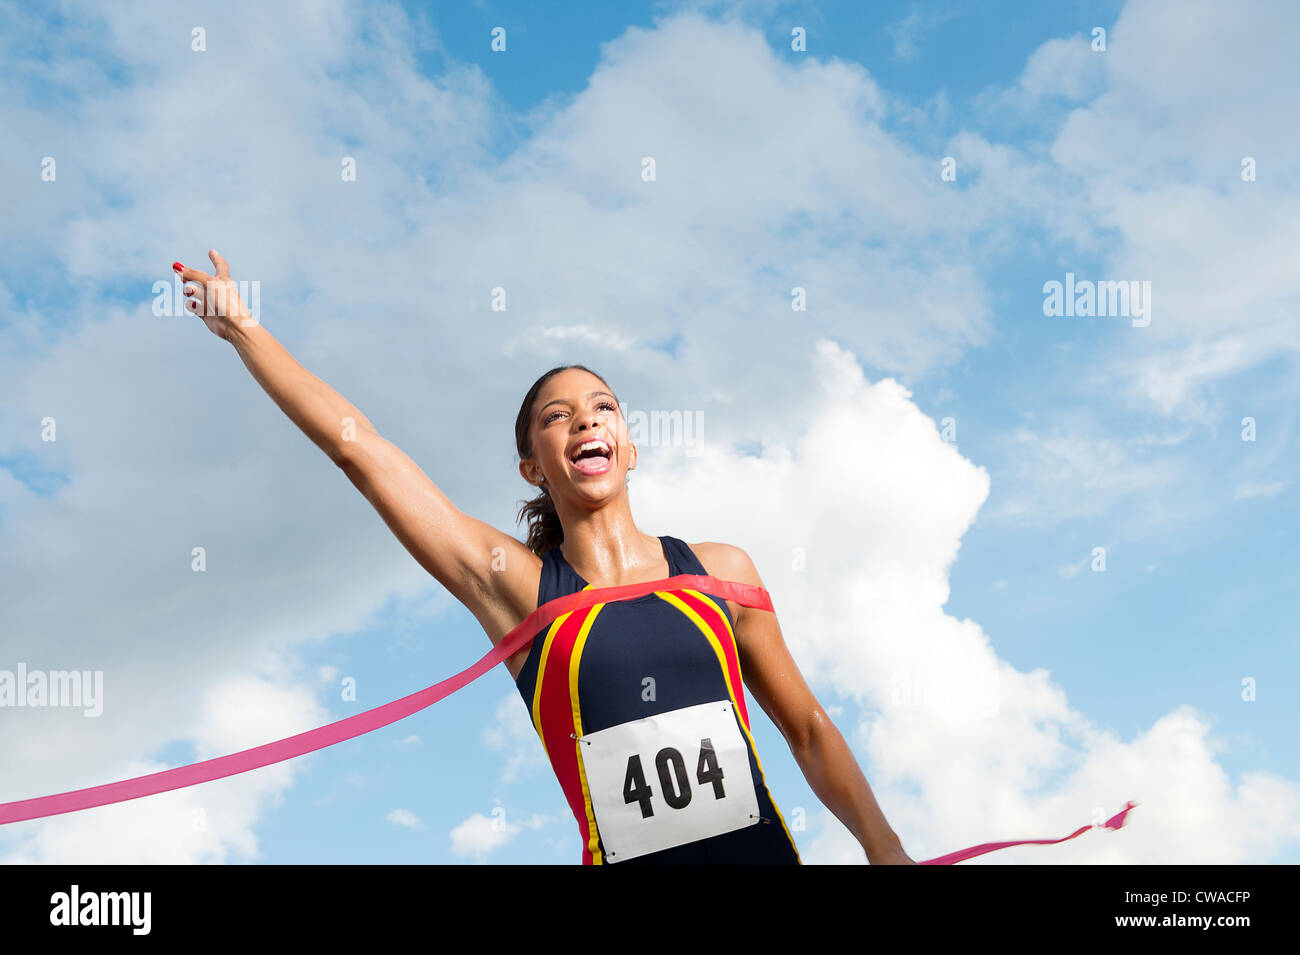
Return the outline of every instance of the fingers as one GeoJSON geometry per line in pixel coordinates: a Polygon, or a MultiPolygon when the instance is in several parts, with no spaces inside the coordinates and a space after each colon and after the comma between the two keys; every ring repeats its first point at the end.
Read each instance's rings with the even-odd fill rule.
{"type": "Polygon", "coordinates": [[[230,276],[229,268],[225,259],[214,249],[209,249],[208,255],[216,268],[216,277],[229,280],[230,276]]]}
{"type": "Polygon", "coordinates": [[[193,269],[189,269],[178,262],[173,262],[173,270],[184,280],[183,291],[185,298],[185,308],[197,314],[203,314],[198,308],[199,299],[196,298],[204,287],[202,278],[205,274],[193,269]]]}
{"type": "Polygon", "coordinates": [[[214,277],[201,270],[185,266],[178,262],[173,262],[173,270],[179,275],[183,282],[188,282],[192,281],[201,282],[205,282],[210,280],[214,277]]]}
{"type": "Polygon", "coordinates": [[[216,270],[216,275],[211,275],[201,270],[185,266],[179,262],[173,263],[173,269],[184,282],[185,308],[201,317],[210,314],[225,314],[224,297],[228,294],[234,296],[236,302],[238,293],[232,290],[227,294],[227,285],[233,287],[227,262],[215,249],[209,249],[208,253],[216,270]],[[216,299],[215,311],[210,307],[215,288],[216,299]]]}

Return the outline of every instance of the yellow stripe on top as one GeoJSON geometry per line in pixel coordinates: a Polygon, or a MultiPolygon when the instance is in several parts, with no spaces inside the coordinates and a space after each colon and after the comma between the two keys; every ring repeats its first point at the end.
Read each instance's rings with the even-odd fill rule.
{"type": "Polygon", "coordinates": [[[577,752],[577,765],[589,828],[588,848],[592,856],[592,865],[604,864],[603,855],[599,846],[599,835],[594,817],[594,812],[583,761],[581,737],[583,733],[578,685],[580,659],[588,635],[598,615],[606,604],[600,603],[592,606],[588,615],[575,639],[569,662],[569,692],[572,709],[574,732],[578,738],[574,742],[577,752]]]}
{"type": "MultiPolygon", "coordinates": [[[[691,608],[672,592],[655,592],[658,596],[678,609],[698,627],[713,648],[724,676],[733,707],[739,710],[735,688],[732,683],[725,653],[721,645],[717,633],[691,608]]],[[[737,722],[744,733],[755,759],[764,788],[797,858],[798,850],[778,806],[768,790],[765,777],[755,744],[748,728],[737,712],[737,722]]],[[[726,629],[728,638],[736,649],[736,667],[743,683],[738,645],[729,619],[714,599],[703,593],[692,590],[683,591],[718,608],[718,615],[726,629]]]]}
{"type": "MultiPolygon", "coordinates": [[[[655,592],[659,597],[676,608],[695,624],[708,640],[717,658],[725,680],[732,703],[739,709],[737,699],[725,653],[714,630],[688,605],[673,592],[655,592]]],[[[710,598],[700,592],[683,590],[696,598],[705,600],[716,606],[710,598]]],[[[739,672],[739,662],[737,654],[737,668],[739,672]]],[[[728,623],[728,633],[730,628],[728,623]]]]}
{"type": "MultiPolygon", "coordinates": [[[[574,611],[569,611],[557,617],[550,627],[544,640],[543,647],[535,680],[531,713],[535,728],[547,754],[545,737],[541,726],[540,703],[544,675],[550,651],[553,644],[553,638],[574,611]]],[[[592,585],[588,584],[583,590],[591,589],[592,585]]]]}

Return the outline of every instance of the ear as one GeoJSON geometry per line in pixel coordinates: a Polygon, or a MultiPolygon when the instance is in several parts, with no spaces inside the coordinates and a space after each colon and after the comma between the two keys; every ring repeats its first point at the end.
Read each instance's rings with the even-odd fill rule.
{"type": "Polygon", "coordinates": [[[543,486],[545,482],[544,476],[535,463],[530,460],[520,461],[519,470],[521,475],[525,481],[534,486],[539,487],[543,486]]]}

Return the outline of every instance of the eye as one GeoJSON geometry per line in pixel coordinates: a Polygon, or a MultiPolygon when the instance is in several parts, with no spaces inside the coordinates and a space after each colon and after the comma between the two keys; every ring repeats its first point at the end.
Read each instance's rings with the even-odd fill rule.
{"type": "MultiPolygon", "coordinates": [[[[597,406],[598,409],[607,409],[611,411],[617,411],[617,406],[605,399],[602,399],[597,406]]],[[[556,415],[565,413],[559,410],[557,410],[547,415],[543,421],[544,425],[548,424],[554,419],[556,415]]]]}

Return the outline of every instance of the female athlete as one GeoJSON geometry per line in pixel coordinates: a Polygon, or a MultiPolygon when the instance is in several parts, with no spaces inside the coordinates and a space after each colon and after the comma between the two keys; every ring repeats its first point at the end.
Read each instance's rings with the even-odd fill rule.
{"type": "MultiPolygon", "coordinates": [[[[914,864],[888,824],[844,739],[813,696],[786,647],[775,615],[692,590],[672,590],[566,612],[506,661],[579,826],[585,864],[798,864],[800,860],[785,820],[771,798],[751,735],[745,688],[780,730],[814,793],[857,838],[871,864],[914,864]]],[[[244,308],[223,257],[209,249],[216,275],[174,264],[185,283],[186,308],[230,344],[272,399],[367,498],[413,557],[475,615],[494,645],[541,604],[579,590],[654,581],[688,573],[763,587],[752,560],[739,547],[643,534],[630,513],[626,477],[638,459],[617,399],[603,379],[580,364],[553,368],[532,384],[515,421],[520,474],[540,491],[519,513],[530,522],[527,543],[460,512],[409,457],[382,436],[356,408],[298,363],[244,308]]]]}

